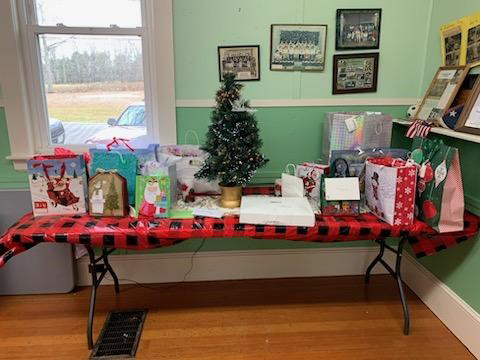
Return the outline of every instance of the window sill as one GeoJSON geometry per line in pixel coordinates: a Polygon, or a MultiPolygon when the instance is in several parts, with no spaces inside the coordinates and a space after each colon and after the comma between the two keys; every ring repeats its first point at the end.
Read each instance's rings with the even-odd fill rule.
{"type": "MultiPolygon", "coordinates": [[[[462,140],[476,143],[480,143],[480,135],[459,132],[449,129],[438,127],[433,127],[430,132],[446,136],[453,138],[461,139],[462,140]]],[[[404,126],[409,126],[412,122],[407,120],[401,119],[393,119],[393,122],[404,126]]]]}

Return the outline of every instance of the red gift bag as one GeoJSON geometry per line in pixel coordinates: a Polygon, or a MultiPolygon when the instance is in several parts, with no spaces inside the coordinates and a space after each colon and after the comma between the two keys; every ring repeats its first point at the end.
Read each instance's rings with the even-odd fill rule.
{"type": "Polygon", "coordinates": [[[366,204],[373,213],[391,225],[406,226],[413,224],[414,215],[415,197],[417,173],[417,167],[413,164],[407,162],[403,160],[388,158],[369,158],[366,163],[365,184],[365,192],[366,204]]]}

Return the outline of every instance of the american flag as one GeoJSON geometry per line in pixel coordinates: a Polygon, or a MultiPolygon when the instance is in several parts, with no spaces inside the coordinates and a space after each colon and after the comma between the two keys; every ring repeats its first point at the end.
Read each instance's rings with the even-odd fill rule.
{"type": "Polygon", "coordinates": [[[416,136],[422,137],[426,137],[429,133],[433,124],[427,122],[423,120],[415,120],[409,127],[407,130],[406,135],[407,138],[412,138],[416,136]]]}

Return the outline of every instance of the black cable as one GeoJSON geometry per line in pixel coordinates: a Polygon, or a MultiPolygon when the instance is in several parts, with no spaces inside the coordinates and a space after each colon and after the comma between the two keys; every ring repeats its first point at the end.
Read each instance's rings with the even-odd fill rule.
{"type": "MultiPolygon", "coordinates": [[[[195,249],[190,258],[190,267],[184,275],[182,281],[176,283],[172,285],[166,286],[160,286],[162,287],[155,286],[155,287],[143,284],[131,279],[125,278],[119,278],[119,280],[129,282],[139,287],[145,288],[151,290],[158,291],[162,291],[176,287],[186,282],[187,276],[192,272],[194,264],[194,258],[197,253],[201,250],[205,243],[206,239],[207,238],[203,238],[199,246],[195,249]]],[[[113,281],[109,274],[104,277],[111,281],[113,281]]]]}

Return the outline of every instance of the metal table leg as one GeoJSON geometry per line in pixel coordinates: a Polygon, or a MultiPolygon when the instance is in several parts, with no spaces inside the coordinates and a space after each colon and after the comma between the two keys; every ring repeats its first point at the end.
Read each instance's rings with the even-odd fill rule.
{"type": "Polygon", "coordinates": [[[406,243],[407,239],[406,237],[402,237],[398,245],[398,249],[395,249],[385,243],[385,239],[376,240],[376,242],[380,244],[380,248],[379,253],[368,267],[366,273],[365,278],[365,282],[369,283],[370,278],[370,274],[374,266],[379,263],[396,279],[402,305],[403,312],[404,324],[403,331],[404,335],[409,335],[410,324],[409,311],[407,301],[405,294],[403,283],[401,276],[401,263],[404,244],[406,243]],[[388,265],[383,258],[385,250],[386,249],[396,254],[395,270],[388,265]]]}
{"type": "Polygon", "coordinates": [[[87,326],[87,338],[88,348],[92,349],[94,344],[93,339],[93,322],[96,298],[96,291],[107,272],[111,275],[114,281],[115,288],[115,292],[119,293],[119,285],[118,278],[110,264],[107,256],[116,249],[110,249],[102,248],[102,255],[96,258],[93,250],[91,246],[86,245],[90,261],[89,266],[89,271],[91,275],[91,279],[92,283],[91,288],[89,310],[87,326]],[[103,260],[103,263],[97,263],[103,260]]]}

